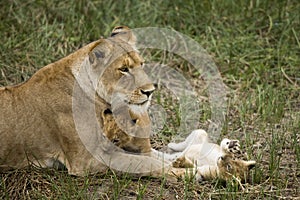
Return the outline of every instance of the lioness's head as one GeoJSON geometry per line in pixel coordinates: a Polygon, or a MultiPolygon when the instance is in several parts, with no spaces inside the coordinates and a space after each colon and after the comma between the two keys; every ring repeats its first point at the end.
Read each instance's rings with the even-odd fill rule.
{"type": "Polygon", "coordinates": [[[129,28],[122,26],[114,28],[110,38],[99,40],[98,44],[89,52],[89,65],[90,67],[89,72],[90,78],[99,96],[109,103],[112,103],[112,97],[113,95],[121,98],[126,103],[134,108],[137,108],[136,106],[140,106],[139,108],[146,108],[149,104],[149,100],[151,99],[151,95],[155,88],[143,69],[144,60],[137,51],[135,45],[135,37],[129,28]]]}
{"type": "Polygon", "coordinates": [[[111,105],[110,109],[120,130],[116,131],[109,131],[116,134],[115,136],[109,135],[109,138],[115,138],[116,144],[126,150],[136,152],[150,152],[150,142],[149,138],[150,130],[150,122],[147,110],[150,104],[152,93],[155,88],[143,69],[144,61],[136,49],[135,44],[136,39],[131,30],[125,26],[120,26],[113,29],[110,37],[106,39],[101,39],[88,54],[87,65],[86,70],[88,77],[98,96],[111,105]],[[120,137],[117,140],[115,137],[120,137]]]}

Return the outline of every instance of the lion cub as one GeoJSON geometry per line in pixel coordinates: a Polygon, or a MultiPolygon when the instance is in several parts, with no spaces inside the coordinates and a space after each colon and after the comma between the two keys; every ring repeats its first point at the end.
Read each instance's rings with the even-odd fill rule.
{"type": "MultiPolygon", "coordinates": [[[[115,117],[112,112],[110,108],[106,108],[102,113],[101,117],[101,121],[103,121],[103,132],[106,137],[115,145],[120,148],[130,153],[150,153],[151,151],[150,138],[144,138],[134,137],[126,132],[126,130],[119,127],[120,124],[117,123],[115,117]]],[[[126,124],[126,128],[131,127],[129,126],[134,126],[134,124],[139,124],[141,120],[140,117],[134,116],[134,113],[130,114],[132,115],[133,119],[127,120],[117,119],[117,120],[121,121],[126,124]]],[[[121,108],[124,109],[126,112],[126,108],[121,108]]],[[[118,117],[120,116],[115,116],[118,117]]]]}
{"type": "Polygon", "coordinates": [[[246,160],[248,159],[245,153],[240,150],[240,145],[238,140],[223,139],[219,145],[208,142],[208,138],[207,133],[203,130],[194,130],[186,139],[186,140],[180,143],[169,143],[168,147],[173,153],[174,158],[173,167],[182,168],[187,168],[194,167],[197,169],[196,178],[198,180],[203,180],[212,179],[218,177],[225,180],[228,180],[234,177],[238,178],[240,180],[246,180],[249,170],[255,166],[256,162],[252,160],[248,161],[246,160]]]}

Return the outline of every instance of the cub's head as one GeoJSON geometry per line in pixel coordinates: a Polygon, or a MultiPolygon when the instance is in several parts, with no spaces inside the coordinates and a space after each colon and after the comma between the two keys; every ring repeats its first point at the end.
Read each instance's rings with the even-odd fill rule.
{"type": "Polygon", "coordinates": [[[155,88],[144,70],[144,61],[136,49],[135,44],[136,38],[130,29],[124,26],[120,26],[113,29],[111,36],[106,39],[100,39],[88,54],[86,74],[98,96],[111,106],[110,111],[103,113],[104,127],[108,138],[115,142],[116,145],[126,150],[133,152],[150,152],[150,142],[149,138],[150,132],[150,120],[148,114],[148,109],[153,92],[155,88]],[[110,131],[105,127],[111,126],[110,131]]]}
{"type": "Polygon", "coordinates": [[[234,175],[237,178],[241,179],[243,181],[247,180],[248,174],[249,174],[249,170],[253,168],[255,166],[256,162],[252,160],[248,161],[246,161],[232,157],[232,155],[225,155],[220,157],[217,163],[219,170],[219,174],[221,179],[227,180],[231,179],[234,175]]]}
{"type": "MultiPolygon", "coordinates": [[[[146,131],[143,125],[144,124],[140,124],[139,125],[140,121],[136,121],[131,119],[127,120],[122,120],[118,119],[122,122],[118,123],[120,124],[116,123],[116,119],[117,120],[113,115],[112,111],[110,109],[106,109],[102,112],[103,126],[103,131],[107,138],[115,145],[124,150],[128,152],[137,153],[148,153],[151,151],[150,138],[138,137],[133,136],[134,131],[139,132],[137,130],[133,130],[133,132],[127,133],[131,130],[124,130],[119,126],[123,127],[125,122],[127,126],[128,127],[138,127],[140,132],[141,131],[146,131]]],[[[146,116],[143,117],[147,118],[146,116]]],[[[141,122],[143,121],[142,119],[141,122]]]]}

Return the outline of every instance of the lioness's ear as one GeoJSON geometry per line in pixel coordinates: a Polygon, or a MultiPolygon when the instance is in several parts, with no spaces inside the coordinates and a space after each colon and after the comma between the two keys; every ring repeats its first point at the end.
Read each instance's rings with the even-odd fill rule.
{"type": "Polygon", "coordinates": [[[123,40],[123,41],[128,43],[132,46],[134,47],[136,42],[136,38],[135,36],[130,29],[126,26],[118,26],[116,27],[112,30],[111,37],[123,40]]]}
{"type": "Polygon", "coordinates": [[[89,61],[92,66],[94,66],[100,63],[100,64],[105,65],[109,59],[110,57],[111,52],[113,47],[112,46],[109,42],[107,42],[103,39],[101,39],[91,50],[88,54],[89,58],[89,61]]]}

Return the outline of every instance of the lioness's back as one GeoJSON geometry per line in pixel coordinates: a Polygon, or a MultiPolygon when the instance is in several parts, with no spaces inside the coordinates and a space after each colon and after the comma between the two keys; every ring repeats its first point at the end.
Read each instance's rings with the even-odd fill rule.
{"type": "Polygon", "coordinates": [[[37,159],[40,157],[48,157],[44,154],[51,154],[59,150],[59,143],[58,139],[59,129],[57,122],[59,118],[60,112],[71,114],[71,110],[62,108],[72,102],[71,96],[74,83],[74,78],[68,65],[72,59],[73,63],[82,50],[79,50],[79,53],[72,54],[69,56],[42,68],[35,73],[28,81],[14,86],[0,87],[0,135],[1,139],[0,146],[0,166],[5,168],[11,166],[18,168],[28,165],[28,160],[37,159]]]}

